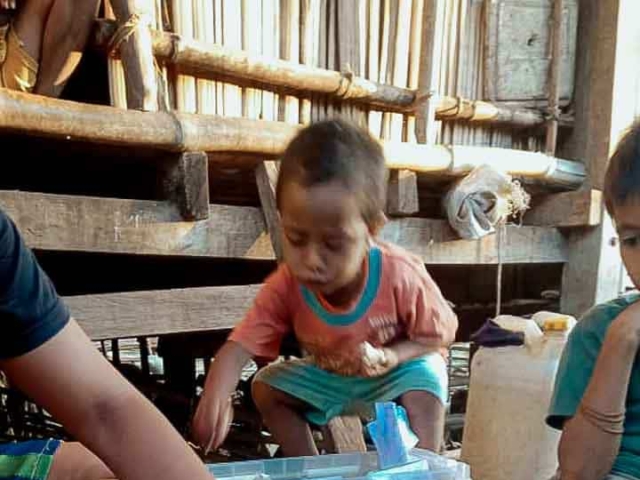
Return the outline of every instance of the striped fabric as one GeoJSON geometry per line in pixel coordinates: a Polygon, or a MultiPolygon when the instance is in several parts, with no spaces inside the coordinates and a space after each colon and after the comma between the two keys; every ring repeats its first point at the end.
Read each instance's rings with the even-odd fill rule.
{"type": "Polygon", "coordinates": [[[46,440],[35,440],[23,442],[0,444],[0,480],[45,480],[50,470],[54,454],[61,443],[59,440],[50,439],[46,440]]]}

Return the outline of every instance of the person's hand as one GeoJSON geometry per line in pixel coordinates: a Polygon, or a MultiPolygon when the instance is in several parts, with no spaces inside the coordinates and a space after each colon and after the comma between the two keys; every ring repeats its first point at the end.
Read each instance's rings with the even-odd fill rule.
{"type": "Polygon", "coordinates": [[[396,354],[392,349],[386,348],[376,348],[367,342],[362,345],[362,360],[360,370],[361,376],[368,377],[373,377],[382,376],[398,366],[398,358],[396,354]]]}
{"type": "Polygon", "coordinates": [[[215,394],[209,395],[203,394],[195,414],[192,425],[192,434],[195,442],[203,449],[205,454],[212,450],[218,449],[224,441],[229,431],[233,417],[233,410],[231,397],[222,398],[215,394]]]}
{"type": "Polygon", "coordinates": [[[640,345],[640,301],[626,308],[612,323],[607,334],[609,338],[621,347],[625,344],[637,349],[640,345]]]}
{"type": "Polygon", "coordinates": [[[0,10],[15,10],[17,7],[17,0],[0,0],[0,10]]]}

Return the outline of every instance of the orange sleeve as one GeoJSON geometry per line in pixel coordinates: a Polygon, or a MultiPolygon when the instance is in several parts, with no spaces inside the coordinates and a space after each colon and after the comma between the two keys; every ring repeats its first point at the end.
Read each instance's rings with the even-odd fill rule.
{"type": "Polygon", "coordinates": [[[291,310],[288,299],[290,295],[293,284],[292,278],[286,266],[282,265],[272,274],[268,277],[265,283],[258,293],[251,308],[241,322],[236,327],[228,339],[239,344],[249,351],[255,357],[263,358],[270,361],[278,357],[283,337],[291,330],[291,310]]]}
{"type": "Polygon", "coordinates": [[[406,265],[401,274],[398,302],[399,316],[404,323],[409,339],[415,341],[432,345],[435,341],[439,346],[447,348],[454,341],[458,326],[458,318],[445,299],[437,285],[423,265],[406,265]]]}

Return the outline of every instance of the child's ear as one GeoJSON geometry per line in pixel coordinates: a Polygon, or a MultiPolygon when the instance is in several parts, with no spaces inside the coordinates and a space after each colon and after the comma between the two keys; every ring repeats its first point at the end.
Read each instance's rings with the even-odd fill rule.
{"type": "Polygon", "coordinates": [[[369,232],[372,237],[376,237],[387,223],[387,218],[384,212],[380,211],[376,217],[369,225],[369,232]]]}

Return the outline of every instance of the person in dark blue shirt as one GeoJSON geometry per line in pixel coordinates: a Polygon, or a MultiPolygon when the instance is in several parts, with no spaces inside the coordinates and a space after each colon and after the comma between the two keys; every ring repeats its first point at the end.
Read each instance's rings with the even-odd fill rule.
{"type": "Polygon", "coordinates": [[[79,442],[63,443],[52,439],[0,445],[0,479],[27,478],[37,480],[118,478],[172,480],[183,479],[212,480],[207,469],[165,418],[136,390],[123,378],[99,352],[74,320],[49,279],[25,244],[13,221],[0,210],[0,367],[11,383],[52,414],[79,442]]]}

